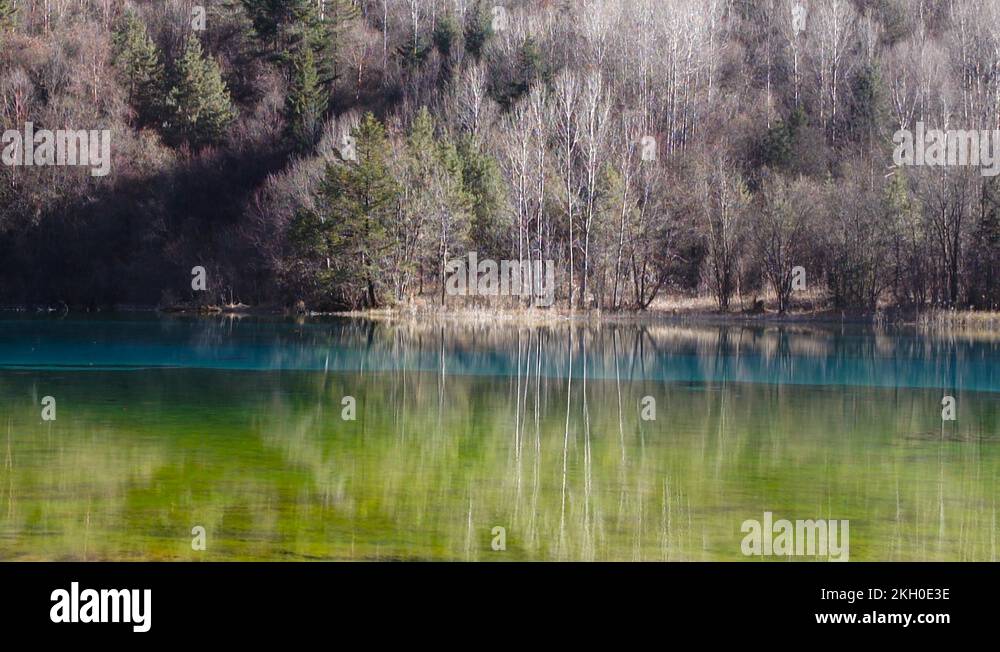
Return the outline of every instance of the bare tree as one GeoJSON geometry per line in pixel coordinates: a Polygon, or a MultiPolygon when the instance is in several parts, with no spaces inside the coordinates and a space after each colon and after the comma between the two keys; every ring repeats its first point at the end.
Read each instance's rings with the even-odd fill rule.
{"type": "Polygon", "coordinates": [[[749,191],[735,166],[720,155],[717,160],[706,163],[699,179],[704,233],[707,250],[707,281],[721,311],[728,311],[731,299],[737,287],[737,268],[746,238],[746,222],[750,199],[749,191]]]}

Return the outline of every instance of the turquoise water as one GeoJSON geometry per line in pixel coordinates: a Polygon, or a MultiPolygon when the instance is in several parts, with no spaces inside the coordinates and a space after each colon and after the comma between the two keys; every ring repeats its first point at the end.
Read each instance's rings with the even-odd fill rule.
{"type": "Polygon", "coordinates": [[[474,325],[333,319],[130,316],[5,317],[0,325],[0,559],[489,559],[743,560],[741,523],[771,510],[778,518],[851,520],[851,560],[997,560],[996,506],[1000,471],[1000,345],[995,338],[935,337],[904,329],[896,331],[834,326],[741,327],[682,324],[561,324],[527,327],[496,323],[474,325]],[[956,399],[956,420],[941,420],[944,395],[956,399]],[[195,526],[207,532],[204,550],[191,547],[195,526]],[[54,420],[43,419],[44,396],[55,400],[54,420]],[[346,396],[355,401],[354,419],[344,419],[346,396]],[[498,526],[506,533],[502,550],[495,549],[498,526]],[[652,398],[656,419],[642,418],[652,398]]]}
{"type": "MultiPolygon", "coordinates": [[[[118,319],[8,319],[0,321],[0,369],[71,369],[186,368],[270,371],[437,370],[443,363],[450,374],[514,375],[515,361],[507,346],[477,346],[489,338],[472,336],[467,343],[450,340],[444,352],[435,347],[434,332],[402,349],[384,337],[389,330],[374,323],[332,319],[308,323],[242,318],[215,319],[138,317],[118,319]]],[[[638,357],[641,366],[629,365],[629,379],[676,381],[724,381],[762,383],[961,389],[1000,393],[1000,343],[928,338],[906,331],[877,335],[858,326],[810,330],[727,327],[699,330],[700,336],[685,338],[682,334],[695,329],[678,327],[664,347],[654,338],[638,342],[639,350],[620,353],[638,357]]],[[[603,350],[590,351],[587,370],[589,377],[607,379],[622,375],[603,350]]],[[[567,372],[569,358],[555,347],[541,362],[543,375],[563,377],[567,372]]],[[[628,334],[656,332],[657,327],[606,326],[605,338],[615,331],[628,334]]],[[[581,354],[573,354],[577,377],[583,374],[581,354]]]]}

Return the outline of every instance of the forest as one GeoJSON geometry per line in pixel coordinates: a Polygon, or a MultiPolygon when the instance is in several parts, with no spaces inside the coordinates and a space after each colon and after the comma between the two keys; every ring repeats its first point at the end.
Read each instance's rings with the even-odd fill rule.
{"type": "Polygon", "coordinates": [[[710,298],[718,312],[791,311],[798,306],[795,270],[803,272],[811,306],[854,312],[1000,309],[1000,180],[973,166],[896,166],[893,134],[922,124],[934,129],[1000,131],[1000,2],[991,0],[263,0],[0,0],[0,130],[88,130],[110,134],[110,170],[100,177],[82,165],[0,165],[0,306],[93,310],[120,307],[247,305],[334,311],[464,303],[443,292],[448,261],[465,256],[524,262],[555,261],[555,310],[646,311],[672,296],[710,298]],[[205,292],[191,283],[194,268],[204,269],[205,292]]]}

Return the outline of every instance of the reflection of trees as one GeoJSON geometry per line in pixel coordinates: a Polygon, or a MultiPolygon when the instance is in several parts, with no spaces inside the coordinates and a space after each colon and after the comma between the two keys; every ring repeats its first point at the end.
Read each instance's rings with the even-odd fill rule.
{"type": "MultiPolygon", "coordinates": [[[[988,559],[995,555],[994,502],[1000,460],[994,451],[1000,407],[990,394],[960,393],[961,419],[940,429],[940,389],[913,390],[847,386],[797,386],[739,382],[749,377],[797,373],[804,366],[819,380],[841,376],[926,378],[989,364],[996,351],[966,342],[881,336],[878,340],[812,329],[571,324],[523,327],[334,321],[288,326],[248,320],[165,325],[174,343],[255,348],[285,364],[324,357],[315,372],[158,370],[45,375],[45,392],[72,398],[51,427],[38,424],[34,406],[0,416],[12,422],[10,463],[0,475],[0,556],[56,558],[188,558],[192,524],[209,528],[209,558],[738,559],[739,523],[769,510],[794,518],[852,518],[852,559],[988,559]],[[358,421],[342,421],[340,399],[347,394],[358,398],[358,421]],[[657,400],[657,421],[642,422],[637,409],[646,394],[657,400]],[[490,551],[490,529],[507,527],[507,552],[490,551]]],[[[40,374],[0,374],[0,392],[13,397],[31,396],[40,374]]]]}
{"type": "MultiPolygon", "coordinates": [[[[32,349],[0,345],[0,361],[22,366],[64,364],[86,367],[189,367],[222,369],[327,371],[433,371],[445,366],[452,375],[517,375],[518,337],[529,331],[540,334],[540,373],[549,377],[565,377],[570,359],[562,349],[571,331],[577,343],[587,343],[587,373],[595,378],[631,381],[652,378],[668,381],[724,381],[966,388],[992,391],[1000,387],[1000,369],[994,362],[1000,352],[1000,342],[968,339],[950,335],[916,337],[912,331],[897,328],[890,337],[882,330],[875,336],[857,327],[806,325],[728,325],[719,327],[639,322],[634,323],[550,322],[529,329],[509,322],[375,321],[356,319],[305,319],[293,324],[281,319],[236,318],[226,316],[214,318],[181,317],[163,320],[82,322],[66,320],[24,325],[23,337],[11,332],[14,340],[45,343],[32,349]]],[[[575,375],[583,372],[580,346],[572,358],[575,375]]]]}
{"type": "MultiPolygon", "coordinates": [[[[573,365],[590,365],[599,336],[585,331],[562,343],[566,375],[549,379],[538,374],[546,344],[540,332],[524,330],[512,353],[518,372],[510,376],[451,377],[444,385],[444,400],[439,399],[440,373],[394,373],[369,382],[336,376],[334,383],[400,399],[390,410],[366,411],[365,439],[344,441],[314,431],[309,457],[329,464],[318,478],[333,472],[345,495],[379,495],[378,521],[396,523],[395,545],[383,540],[382,554],[403,557],[490,558],[488,533],[494,524],[508,527],[508,555],[516,558],[653,559],[733,558],[733,527],[766,509],[813,518],[857,518],[869,528],[868,558],[916,558],[955,553],[952,543],[937,543],[941,500],[958,507],[954,518],[984,523],[986,507],[979,502],[993,490],[989,483],[969,483],[968,477],[984,478],[984,460],[944,448],[932,438],[923,441],[918,429],[937,422],[935,393],[860,389],[833,391],[736,384],[721,387],[594,379],[573,365]],[[640,422],[637,407],[645,394],[656,396],[660,407],[658,422],[640,422]],[[931,488],[921,479],[928,473],[944,475],[931,488]],[[363,457],[363,469],[334,461],[363,457]],[[859,468],[867,468],[870,478],[858,480],[859,468]],[[891,508],[883,522],[872,516],[891,508]]],[[[959,534],[977,555],[987,555],[988,529],[959,534]]],[[[996,425],[996,407],[978,413],[981,435],[996,425]]],[[[352,509],[346,519],[360,523],[373,514],[352,509]]],[[[277,427],[264,429],[276,444],[287,441],[277,427]]]]}

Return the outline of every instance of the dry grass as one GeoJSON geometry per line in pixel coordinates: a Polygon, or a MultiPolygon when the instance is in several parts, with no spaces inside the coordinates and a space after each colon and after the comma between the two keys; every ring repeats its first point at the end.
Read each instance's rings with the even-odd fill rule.
{"type": "Polygon", "coordinates": [[[340,313],[342,316],[361,317],[380,321],[417,320],[434,323],[443,322],[459,322],[467,324],[482,324],[502,322],[530,325],[541,325],[562,322],[572,319],[581,319],[600,318],[600,313],[579,311],[571,314],[563,308],[539,309],[524,306],[516,302],[500,302],[490,305],[460,304],[454,300],[450,305],[442,306],[437,301],[426,298],[419,298],[408,303],[388,308],[340,313]]]}
{"type": "Polygon", "coordinates": [[[1000,339],[1000,312],[992,311],[942,310],[932,310],[923,313],[918,317],[917,322],[918,327],[927,332],[937,335],[957,336],[968,339],[995,341],[1000,339]]]}
{"type": "Polygon", "coordinates": [[[883,305],[877,312],[850,312],[827,308],[826,296],[819,293],[804,293],[795,297],[791,308],[784,314],[779,314],[773,296],[762,294],[763,310],[746,310],[750,303],[734,299],[730,312],[720,312],[711,296],[662,295],[645,311],[604,312],[578,309],[570,312],[562,302],[551,308],[530,308],[515,300],[480,302],[449,300],[448,305],[442,306],[435,297],[422,297],[400,305],[382,309],[339,313],[344,316],[362,317],[384,321],[424,321],[432,323],[463,323],[470,324],[515,323],[527,325],[541,325],[568,322],[608,321],[615,322],[643,322],[672,321],[704,323],[738,323],[755,322],[778,323],[871,323],[877,326],[898,325],[914,325],[934,333],[967,336],[985,335],[992,339],[1000,336],[1000,312],[984,312],[937,310],[920,313],[897,311],[883,305]]]}
{"type": "Polygon", "coordinates": [[[995,329],[1000,328],[1000,312],[986,311],[933,310],[921,314],[918,323],[923,326],[937,326],[983,328],[995,329]]]}
{"type": "MultiPolygon", "coordinates": [[[[389,322],[400,321],[410,322],[479,324],[512,323],[524,325],[547,325],[570,322],[606,322],[651,323],[660,321],[701,322],[728,322],[765,321],[796,322],[834,320],[832,316],[810,308],[817,302],[811,298],[804,299],[782,316],[765,296],[764,312],[747,312],[739,301],[734,300],[730,312],[720,313],[713,298],[705,296],[672,295],[660,297],[645,311],[602,312],[596,309],[578,309],[570,312],[562,301],[550,308],[531,308],[518,301],[501,298],[487,302],[465,301],[453,298],[443,307],[436,298],[427,296],[414,299],[407,303],[381,309],[336,313],[342,316],[359,317],[389,322]]],[[[838,312],[836,321],[841,320],[838,312]]]]}

